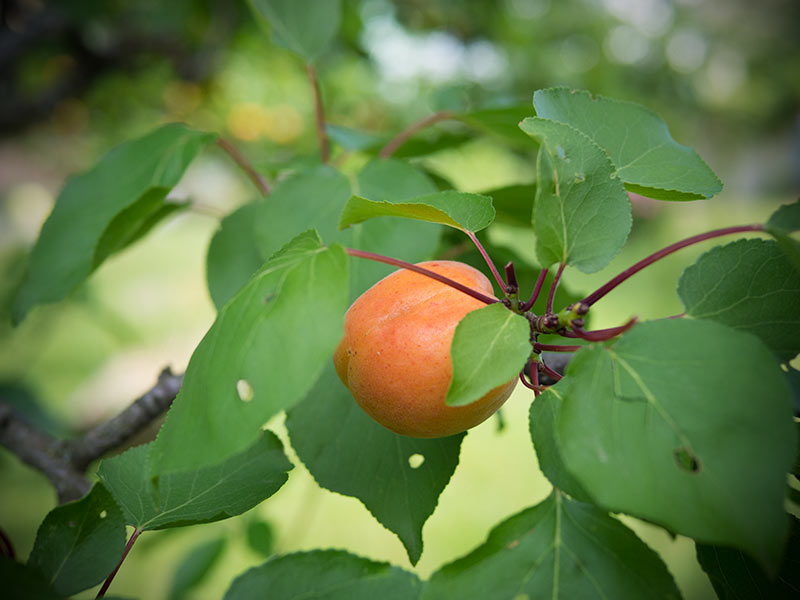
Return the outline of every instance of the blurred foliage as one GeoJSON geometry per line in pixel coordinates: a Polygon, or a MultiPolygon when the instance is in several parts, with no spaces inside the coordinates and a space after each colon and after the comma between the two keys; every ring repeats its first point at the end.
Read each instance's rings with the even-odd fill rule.
{"type": "MultiPolygon", "coordinates": [[[[319,60],[330,123],[383,134],[435,109],[530,103],[532,90],[562,83],[618,98],[639,101],[666,117],[678,137],[695,132],[723,140],[722,146],[734,136],[780,136],[794,125],[800,93],[800,42],[796,34],[800,7],[794,0],[768,0],[755,4],[741,0],[467,0],[344,0],[343,20],[335,49],[319,60]]],[[[97,138],[89,149],[106,146],[151,127],[154,121],[181,120],[252,143],[264,162],[281,164],[311,147],[310,103],[302,71],[294,58],[268,40],[243,1],[178,0],[165,4],[154,0],[98,2],[91,0],[5,0],[2,5],[0,57],[0,136],[73,135],[97,138]]],[[[775,189],[797,186],[797,173],[783,173],[775,189]]]]}

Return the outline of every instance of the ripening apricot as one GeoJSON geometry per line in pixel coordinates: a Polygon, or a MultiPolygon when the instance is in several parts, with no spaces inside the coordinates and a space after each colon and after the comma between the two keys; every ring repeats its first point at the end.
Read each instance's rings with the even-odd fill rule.
{"type": "MultiPolygon", "coordinates": [[[[394,432],[407,436],[431,438],[456,434],[477,425],[493,414],[512,393],[516,379],[493,389],[480,399],[466,406],[451,407],[444,404],[451,377],[450,346],[457,324],[467,313],[485,306],[482,302],[438,281],[402,268],[381,280],[359,297],[348,310],[345,317],[344,336],[334,354],[334,363],[339,376],[363,410],[378,422],[394,432]]],[[[468,265],[453,261],[429,261],[420,265],[492,297],[492,284],[481,272],[468,265]]]]}

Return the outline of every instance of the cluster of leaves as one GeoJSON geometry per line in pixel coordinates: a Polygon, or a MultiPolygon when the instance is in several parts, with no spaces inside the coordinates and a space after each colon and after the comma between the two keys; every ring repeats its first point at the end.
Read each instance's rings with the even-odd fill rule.
{"type": "MultiPolygon", "coordinates": [[[[475,236],[498,216],[532,223],[540,265],[560,264],[588,272],[602,270],[625,243],[632,223],[627,190],[670,202],[712,197],[722,184],[694,151],[673,141],[661,119],[640,106],[555,87],[534,94],[535,114],[519,123],[531,151],[538,147],[537,184],[521,191],[482,195],[451,191],[418,168],[400,159],[374,158],[349,177],[328,164],[300,168],[279,182],[270,193],[226,216],[208,248],[208,286],[219,315],[191,358],[182,388],[156,440],[101,462],[95,488],[82,500],[54,509],[41,525],[28,565],[0,561],[3,577],[25,593],[58,598],[92,587],[106,578],[143,531],[213,522],[243,513],[278,491],[292,467],[277,436],[262,427],[283,410],[292,447],[321,487],[359,499],[380,523],[398,535],[414,565],[423,553],[422,528],[456,468],[464,434],[438,439],[406,438],[383,428],[364,414],[335,375],[330,360],[348,303],[389,270],[385,265],[349,258],[348,248],[416,262],[432,256],[443,243],[442,226],[475,236]],[[126,549],[125,526],[134,527],[126,549]]],[[[275,557],[236,578],[225,598],[273,597],[380,598],[680,597],[677,587],[660,558],[610,513],[633,515],[697,540],[699,560],[724,598],[744,565],[759,576],[748,583],[753,594],[772,594],[799,584],[786,559],[797,552],[797,520],[785,515],[786,472],[800,475],[790,397],[797,399],[798,372],[787,365],[800,349],[800,245],[791,235],[800,228],[800,203],[780,209],[764,227],[775,240],[747,239],[712,249],[686,270],[677,287],[688,317],[640,324],[617,340],[590,344],[575,355],[563,380],[540,395],[531,407],[530,430],[539,463],[555,489],[547,499],[499,524],[480,547],[421,582],[413,573],[340,551],[314,551],[275,557]]],[[[61,300],[107,259],[183,207],[165,199],[192,160],[216,136],[168,124],[107,154],[92,170],[69,180],[42,230],[14,309],[18,321],[36,304],[61,300]]],[[[472,313],[458,327],[452,350],[454,374],[447,403],[465,405],[519,372],[531,355],[528,320],[498,303],[472,313]]],[[[314,11],[291,1],[252,0],[253,8],[272,27],[274,40],[312,62],[337,32],[337,3],[317,0],[314,11]]],[[[519,142],[513,109],[453,116],[519,142]]],[[[218,544],[205,548],[201,560],[210,560],[222,550],[218,544]]]]}

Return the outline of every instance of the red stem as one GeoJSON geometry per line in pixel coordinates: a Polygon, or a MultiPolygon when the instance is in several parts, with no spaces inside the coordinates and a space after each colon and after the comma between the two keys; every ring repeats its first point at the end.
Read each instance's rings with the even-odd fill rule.
{"type": "Polygon", "coordinates": [[[532,294],[530,298],[521,308],[524,313],[531,309],[538,297],[543,286],[545,280],[548,273],[548,269],[542,269],[539,274],[532,294]]]}
{"type": "Polygon", "coordinates": [[[580,338],[589,341],[595,342],[608,340],[620,335],[631,328],[636,323],[637,318],[633,317],[623,325],[611,328],[588,331],[575,327],[573,332],[564,331],[561,335],[568,338],[580,338]]]}
{"type": "Polygon", "coordinates": [[[562,375],[557,372],[546,365],[543,360],[540,363],[542,370],[554,380],[557,382],[563,378],[562,375]]]}
{"type": "Polygon", "coordinates": [[[763,225],[759,224],[736,226],[714,230],[687,238],[664,248],[643,259],[620,273],[581,301],[587,304],[592,305],[631,276],[648,266],[676,251],[691,245],[710,239],[730,234],[755,231],[763,231],[763,225]]]}
{"type": "Polygon", "coordinates": [[[552,313],[554,299],[557,288],[562,274],[565,267],[565,263],[561,263],[555,276],[552,282],[548,295],[546,309],[546,313],[552,313]]]}
{"type": "Polygon", "coordinates": [[[131,549],[136,540],[142,532],[142,530],[135,528],[124,550],[121,558],[118,564],[105,580],[96,597],[97,598],[103,597],[110,586],[115,576],[131,549]]]}
{"type": "Polygon", "coordinates": [[[324,110],[318,77],[314,68],[310,63],[306,63],[306,68],[307,76],[312,88],[313,102],[315,111],[316,125],[316,131],[320,149],[320,155],[323,163],[328,163],[330,158],[329,142],[325,127],[325,121],[324,110]]]}
{"type": "Polygon", "coordinates": [[[345,248],[345,251],[352,256],[380,262],[407,269],[434,279],[466,294],[486,304],[491,304],[499,302],[497,299],[483,294],[449,278],[417,265],[397,259],[365,251],[358,250],[350,248],[345,248]]]}
{"type": "Polygon", "coordinates": [[[452,118],[453,114],[451,111],[444,110],[432,114],[410,125],[399,133],[386,144],[379,152],[379,157],[384,158],[390,158],[394,152],[405,143],[419,131],[437,122],[452,118]]]}
{"type": "Polygon", "coordinates": [[[506,293],[506,289],[507,287],[499,272],[487,252],[478,239],[475,233],[471,231],[466,231],[466,233],[475,245],[490,269],[502,293],[506,293]]]}
{"type": "Polygon", "coordinates": [[[516,294],[519,288],[514,266],[513,261],[509,261],[504,268],[506,277],[508,292],[516,294]]]}
{"type": "Polygon", "coordinates": [[[581,349],[583,346],[575,345],[560,345],[544,344],[536,342],[534,345],[534,350],[538,352],[540,351],[563,352],[575,352],[581,349]]]}

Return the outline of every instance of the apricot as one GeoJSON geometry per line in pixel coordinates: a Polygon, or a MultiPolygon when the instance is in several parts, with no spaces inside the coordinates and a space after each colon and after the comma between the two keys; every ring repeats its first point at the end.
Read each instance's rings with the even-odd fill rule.
{"type": "MultiPolygon", "coordinates": [[[[514,379],[491,390],[479,400],[465,406],[453,407],[445,405],[445,398],[452,376],[450,349],[456,326],[467,313],[485,306],[481,301],[438,281],[406,269],[401,269],[384,278],[369,289],[354,302],[345,315],[344,335],[334,354],[334,362],[337,373],[361,408],[379,423],[398,434],[424,438],[443,437],[464,431],[482,422],[494,413],[510,395],[516,383],[514,379]]],[[[468,265],[453,261],[431,261],[418,264],[492,297],[492,284],[481,272],[468,265]]]]}

